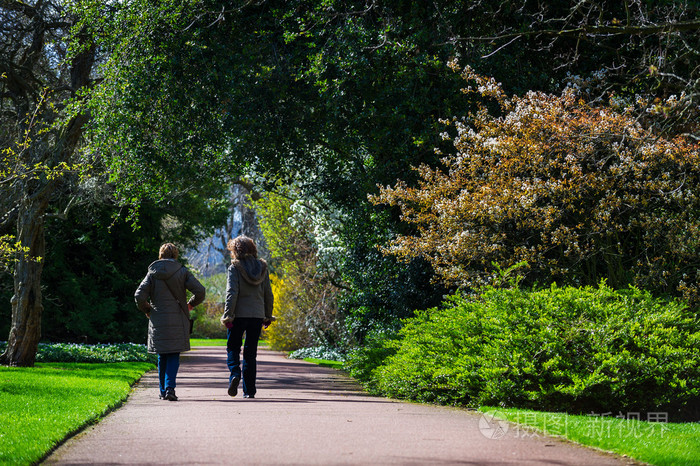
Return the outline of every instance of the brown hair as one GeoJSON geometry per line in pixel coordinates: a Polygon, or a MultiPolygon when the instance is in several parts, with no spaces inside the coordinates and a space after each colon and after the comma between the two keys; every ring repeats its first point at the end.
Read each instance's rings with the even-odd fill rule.
{"type": "Polygon", "coordinates": [[[227,245],[227,249],[230,251],[232,261],[237,260],[241,260],[248,256],[253,257],[257,257],[257,248],[253,240],[246,236],[242,235],[230,240],[227,245]]]}
{"type": "Polygon", "coordinates": [[[170,243],[165,243],[160,247],[159,254],[159,259],[177,259],[179,255],[179,250],[174,244],[170,243]]]}

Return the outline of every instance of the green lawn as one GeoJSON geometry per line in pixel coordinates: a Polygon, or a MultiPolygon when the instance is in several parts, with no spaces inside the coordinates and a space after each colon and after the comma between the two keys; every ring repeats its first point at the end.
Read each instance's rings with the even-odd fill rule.
{"type": "Polygon", "coordinates": [[[132,385],[145,372],[155,367],[151,364],[143,362],[97,363],[39,363],[33,368],[0,367],[0,464],[34,464],[66,437],[99,418],[122,403],[129,393],[132,385]]]}
{"type": "Polygon", "coordinates": [[[336,369],[343,369],[344,363],[340,361],[327,360],[323,359],[311,358],[303,358],[304,361],[313,363],[323,367],[328,367],[336,369]]]}
{"type": "Polygon", "coordinates": [[[226,346],[226,339],[199,339],[193,338],[189,340],[192,347],[199,346],[226,346]]]}
{"type": "Polygon", "coordinates": [[[572,415],[524,410],[483,407],[479,410],[486,413],[488,418],[493,415],[497,418],[504,419],[516,423],[508,428],[514,429],[517,435],[531,436],[543,433],[568,439],[580,444],[593,447],[623,455],[658,466],[665,465],[683,465],[700,464],[700,423],[665,423],[661,413],[657,423],[640,420],[617,419],[614,414],[599,416],[572,415]]]}
{"type": "MultiPolygon", "coordinates": [[[[194,339],[190,339],[190,344],[192,347],[199,346],[226,346],[227,340],[225,339],[198,339],[192,338],[194,339]]],[[[259,340],[258,346],[267,346],[267,342],[263,340],[259,340]]]]}

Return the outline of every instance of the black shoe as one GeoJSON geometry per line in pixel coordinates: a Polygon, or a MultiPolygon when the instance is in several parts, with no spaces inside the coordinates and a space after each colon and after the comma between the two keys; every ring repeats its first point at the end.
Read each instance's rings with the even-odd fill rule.
{"type": "Polygon", "coordinates": [[[235,376],[230,382],[228,389],[228,395],[232,397],[234,397],[237,395],[239,382],[240,382],[240,376],[235,376]]]}
{"type": "Polygon", "coordinates": [[[244,398],[248,398],[252,399],[256,397],[254,395],[244,394],[244,398]]]}
{"type": "Polygon", "coordinates": [[[161,400],[165,399],[165,395],[160,393],[159,392],[158,398],[161,400]]]}
{"type": "Polygon", "coordinates": [[[164,398],[165,399],[169,401],[176,401],[179,399],[178,398],[175,393],[174,389],[167,389],[164,398]]]}

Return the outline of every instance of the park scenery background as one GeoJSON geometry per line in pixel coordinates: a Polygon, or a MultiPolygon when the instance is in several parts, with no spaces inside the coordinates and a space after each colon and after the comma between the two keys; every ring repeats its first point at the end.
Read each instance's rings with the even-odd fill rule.
{"type": "MultiPolygon", "coordinates": [[[[425,2],[304,0],[282,1],[135,0],[115,3],[90,0],[0,1],[0,334],[3,365],[31,367],[38,363],[90,363],[38,344],[144,344],[146,319],[134,308],[133,293],[163,242],[176,242],[186,263],[207,286],[208,299],[194,310],[196,338],[225,337],[218,320],[225,295],[226,240],[243,233],[254,238],[270,266],[277,320],[264,337],[273,349],[339,362],[373,394],[467,407],[487,406],[571,413],[665,413],[668,422],[700,421],[700,5],[694,1],[559,1],[547,2],[474,0],[425,2]]],[[[148,362],[147,356],[115,360],[101,349],[95,360],[148,362]]]]}

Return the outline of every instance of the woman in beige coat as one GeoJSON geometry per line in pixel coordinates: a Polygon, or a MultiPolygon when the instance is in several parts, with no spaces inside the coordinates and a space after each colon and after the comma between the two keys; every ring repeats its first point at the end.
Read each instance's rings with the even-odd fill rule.
{"type": "Polygon", "coordinates": [[[148,352],[158,354],[158,364],[160,387],[160,398],[172,401],[178,400],[175,394],[176,378],[179,367],[179,357],[181,352],[190,351],[190,330],[189,311],[205,299],[205,289],[189,270],[177,261],[179,251],[171,242],[161,245],[158,260],[149,265],[148,273],[135,292],[135,300],[138,307],[149,318],[148,335],[148,352]],[[186,302],[186,289],[192,293],[190,300],[186,302]]]}

